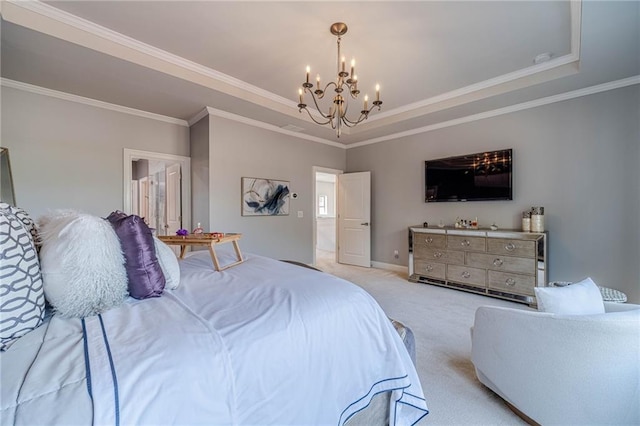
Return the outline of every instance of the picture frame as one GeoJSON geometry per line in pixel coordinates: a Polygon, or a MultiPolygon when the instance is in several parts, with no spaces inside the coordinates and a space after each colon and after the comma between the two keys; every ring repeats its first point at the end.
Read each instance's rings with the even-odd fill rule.
{"type": "Polygon", "coordinates": [[[248,177],[241,177],[241,216],[285,216],[289,215],[290,205],[290,198],[289,181],[262,178],[248,177]]]}

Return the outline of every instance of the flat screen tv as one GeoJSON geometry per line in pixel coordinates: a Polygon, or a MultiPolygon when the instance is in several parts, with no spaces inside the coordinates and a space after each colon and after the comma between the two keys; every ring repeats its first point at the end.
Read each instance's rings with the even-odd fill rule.
{"type": "Polygon", "coordinates": [[[500,200],[512,200],[512,149],[504,149],[473,154],[425,161],[425,202],[475,201],[500,200]]]}

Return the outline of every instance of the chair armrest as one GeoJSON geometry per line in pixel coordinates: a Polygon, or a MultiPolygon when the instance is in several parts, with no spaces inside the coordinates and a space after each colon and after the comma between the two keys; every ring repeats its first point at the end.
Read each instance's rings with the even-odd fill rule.
{"type": "Polygon", "coordinates": [[[480,307],[476,312],[472,336],[472,358],[479,380],[539,424],[566,423],[570,424],[593,423],[639,423],[640,409],[637,403],[640,397],[640,311],[582,316],[557,315],[539,312],[495,307],[480,307]]]}

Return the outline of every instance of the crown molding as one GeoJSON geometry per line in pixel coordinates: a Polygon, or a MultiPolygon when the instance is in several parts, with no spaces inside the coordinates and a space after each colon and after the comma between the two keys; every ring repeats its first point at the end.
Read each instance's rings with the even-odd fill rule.
{"type": "MultiPolygon", "coordinates": [[[[230,95],[292,117],[301,118],[295,102],[225,74],[134,39],[39,1],[3,0],[2,15],[6,20],[91,49],[230,95]]],[[[582,0],[570,0],[570,14],[571,28],[570,53],[545,63],[529,67],[421,101],[374,115],[355,129],[344,129],[345,135],[351,135],[466,103],[496,95],[515,88],[525,87],[572,73],[577,72],[580,56],[581,12],[582,0]]],[[[309,110],[316,118],[320,116],[316,109],[309,110]]],[[[313,125],[311,118],[304,116],[303,120],[313,125]]]]}
{"type": "Polygon", "coordinates": [[[104,109],[154,120],[187,127],[189,126],[188,122],[184,120],[158,114],[132,108],[97,100],[63,92],[45,88],[5,78],[0,78],[0,85],[6,87],[55,98],[104,109]]]}
{"type": "Polygon", "coordinates": [[[570,52],[564,55],[544,63],[538,64],[448,92],[430,98],[377,114],[368,119],[361,127],[352,129],[351,134],[355,134],[388,124],[394,123],[459,105],[501,94],[511,90],[527,87],[532,85],[573,74],[578,73],[581,54],[582,8],[582,0],[570,0],[570,52]]]}
{"type": "Polygon", "coordinates": [[[274,125],[242,116],[221,110],[211,107],[206,107],[191,118],[188,122],[194,124],[207,115],[226,119],[251,126],[297,138],[319,143],[343,149],[346,149],[346,145],[326,139],[284,129],[274,125]]]}
{"type": "Polygon", "coordinates": [[[7,87],[28,92],[109,110],[187,127],[191,126],[206,116],[211,115],[271,131],[306,140],[344,149],[350,149],[392,140],[490,118],[590,95],[635,85],[640,84],[640,74],[631,77],[598,85],[501,108],[410,130],[347,145],[342,144],[329,140],[283,129],[277,126],[231,113],[210,107],[206,107],[187,121],[105,102],[36,86],[4,78],[0,78],[0,86],[7,87]]]}
{"type": "Polygon", "coordinates": [[[634,85],[640,84],[640,75],[636,75],[631,77],[619,80],[572,91],[514,105],[468,116],[442,122],[427,126],[364,141],[348,145],[347,149],[355,148],[414,135],[481,120],[511,113],[542,106],[590,95],[634,85]]]}
{"type": "Polygon", "coordinates": [[[289,109],[297,109],[297,103],[292,100],[280,96],[223,73],[155,47],[120,33],[37,0],[26,1],[18,0],[2,0],[3,5],[2,12],[3,18],[9,21],[82,46],[104,53],[190,81],[212,88],[234,96],[241,97],[238,91],[252,94],[264,99],[260,102],[255,99],[245,99],[255,103],[263,104],[265,99],[283,106],[289,109]],[[188,76],[165,68],[157,69],[142,58],[140,54],[144,57],[152,58],[179,70],[189,71],[206,78],[209,84],[205,81],[196,81],[188,76]],[[130,50],[139,55],[135,58],[120,51],[113,51],[109,45],[87,38],[87,34],[130,50]],[[64,27],[80,30],[82,34],[78,35],[68,31],[64,27]],[[215,81],[219,84],[210,84],[215,81]]]}

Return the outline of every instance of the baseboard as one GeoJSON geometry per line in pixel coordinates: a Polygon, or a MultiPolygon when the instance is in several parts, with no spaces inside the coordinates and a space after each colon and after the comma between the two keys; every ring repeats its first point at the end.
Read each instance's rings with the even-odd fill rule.
{"type": "Polygon", "coordinates": [[[378,269],[389,270],[400,273],[408,274],[408,268],[409,267],[400,265],[392,264],[381,262],[372,261],[371,266],[378,269]]]}

